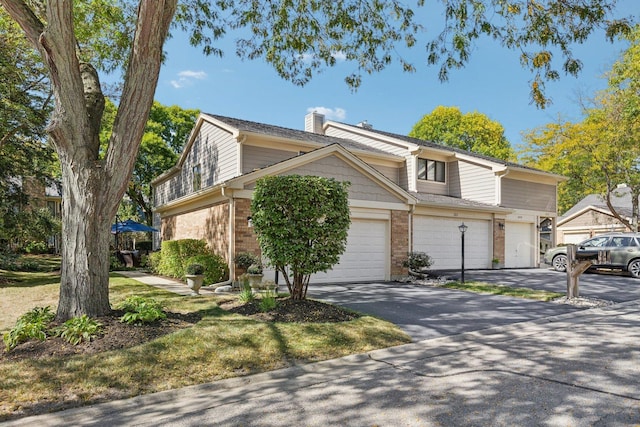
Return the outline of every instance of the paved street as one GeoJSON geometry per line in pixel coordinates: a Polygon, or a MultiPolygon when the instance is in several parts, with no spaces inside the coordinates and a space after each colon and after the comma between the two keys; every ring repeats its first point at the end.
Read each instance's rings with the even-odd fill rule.
{"type": "Polygon", "coordinates": [[[134,425],[139,426],[450,426],[631,426],[640,424],[640,303],[634,302],[603,309],[585,310],[547,319],[430,340],[319,363],[299,366],[269,373],[227,380],[20,420],[6,425],[27,426],[81,425],[90,426],[134,425]]]}
{"type": "MultiPolygon", "coordinates": [[[[605,308],[589,309],[399,283],[385,283],[313,286],[310,290],[310,296],[334,301],[368,313],[374,313],[397,323],[417,341],[410,344],[313,364],[304,364],[277,371],[226,380],[7,422],[6,426],[130,426],[293,426],[572,426],[636,426],[640,424],[640,313],[639,283],[627,277],[587,275],[583,281],[583,295],[624,302],[605,308]]],[[[469,271],[469,279],[562,291],[564,275],[546,270],[469,271]]],[[[165,282],[153,286],[166,287],[165,282]]]]}

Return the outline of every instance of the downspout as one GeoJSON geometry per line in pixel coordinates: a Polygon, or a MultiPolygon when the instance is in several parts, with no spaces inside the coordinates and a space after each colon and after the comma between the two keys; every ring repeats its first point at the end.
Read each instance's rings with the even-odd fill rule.
{"type": "Polygon", "coordinates": [[[223,184],[222,189],[222,195],[229,200],[229,242],[228,257],[229,279],[209,286],[214,287],[231,285],[235,276],[235,265],[234,261],[235,245],[234,235],[235,233],[235,200],[232,195],[227,194],[227,189],[223,184]]]}

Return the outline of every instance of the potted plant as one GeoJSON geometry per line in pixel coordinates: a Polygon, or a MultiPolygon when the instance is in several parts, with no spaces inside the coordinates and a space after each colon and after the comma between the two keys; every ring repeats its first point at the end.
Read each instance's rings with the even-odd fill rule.
{"type": "Polygon", "coordinates": [[[492,260],[492,265],[493,269],[499,269],[500,267],[500,259],[496,257],[495,256],[492,260]]]}
{"type": "Polygon", "coordinates": [[[198,295],[204,279],[204,272],[205,270],[203,265],[195,263],[192,263],[187,266],[185,270],[185,275],[189,288],[193,290],[193,295],[198,295]]]}
{"type": "Polygon", "coordinates": [[[263,269],[262,265],[258,262],[251,265],[247,268],[247,275],[248,275],[251,287],[258,287],[262,281],[263,275],[263,269]]]}

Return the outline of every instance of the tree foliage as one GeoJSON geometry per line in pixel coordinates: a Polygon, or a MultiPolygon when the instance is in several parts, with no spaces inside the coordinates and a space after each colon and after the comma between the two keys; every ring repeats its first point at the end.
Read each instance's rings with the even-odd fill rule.
{"type": "MultiPolygon", "coordinates": [[[[338,2],[314,0],[267,2],[251,0],[138,0],[42,1],[0,0],[0,5],[20,27],[32,47],[39,52],[50,83],[55,104],[47,130],[60,159],[63,193],[63,240],[60,296],[57,317],[61,321],[79,315],[100,316],[110,311],[108,295],[108,270],[109,226],[128,187],[151,107],[163,56],[163,44],[171,28],[189,31],[191,44],[202,46],[205,54],[222,55],[215,42],[229,31],[238,31],[236,53],[247,59],[263,58],[283,77],[297,84],[305,84],[320,67],[335,65],[338,55],[356,64],[356,70],[345,79],[351,87],[358,87],[364,74],[380,71],[396,58],[408,72],[415,68],[398,54],[397,45],[414,46],[421,29],[413,10],[398,0],[347,0],[338,2]],[[100,132],[105,106],[99,72],[124,71],[121,95],[107,147],[101,152],[100,132]]],[[[448,70],[466,65],[474,40],[483,35],[495,38],[508,48],[533,53],[523,53],[522,62],[536,73],[532,87],[532,97],[538,105],[545,106],[542,81],[557,78],[559,73],[552,67],[551,47],[558,46],[565,60],[563,66],[565,72],[578,73],[581,63],[571,56],[571,43],[584,41],[596,28],[605,27],[609,38],[628,30],[628,21],[610,18],[616,0],[529,0],[526,5],[495,0],[457,0],[446,2],[445,25],[439,37],[427,44],[429,64],[440,64],[440,77],[446,79],[448,70]]]]}
{"type": "Polygon", "coordinates": [[[329,269],[339,261],[340,256],[346,248],[347,234],[350,223],[347,184],[323,177],[293,175],[266,177],[257,181],[251,208],[253,226],[258,238],[263,255],[284,277],[293,300],[305,299],[308,285],[311,274],[329,269]]]}
{"type": "Polygon", "coordinates": [[[579,123],[553,123],[524,135],[528,145],[523,157],[529,164],[567,176],[569,180],[560,186],[560,207],[563,212],[589,193],[602,194],[614,216],[631,229],[637,229],[639,212],[638,199],[640,191],[640,90],[640,26],[629,36],[630,46],[616,62],[608,76],[608,88],[597,95],[594,107],[585,110],[585,119],[579,123]],[[626,184],[631,194],[632,204],[632,219],[617,210],[612,202],[619,184],[626,184]]]}
{"type": "Polygon", "coordinates": [[[492,120],[482,113],[476,112],[463,114],[458,107],[437,106],[431,113],[424,116],[413,127],[409,136],[477,153],[504,160],[513,160],[514,154],[509,143],[504,135],[504,128],[500,123],[492,120]]]}
{"type": "MultiPolygon", "coordinates": [[[[153,221],[152,210],[152,191],[150,183],[155,178],[175,165],[200,111],[193,109],[183,109],[178,106],[166,106],[156,101],[151,108],[130,182],[126,191],[128,201],[123,201],[118,213],[122,217],[135,217],[151,226],[153,221]]],[[[106,148],[116,114],[117,107],[107,98],[102,124],[101,137],[102,152],[106,148]]]]}

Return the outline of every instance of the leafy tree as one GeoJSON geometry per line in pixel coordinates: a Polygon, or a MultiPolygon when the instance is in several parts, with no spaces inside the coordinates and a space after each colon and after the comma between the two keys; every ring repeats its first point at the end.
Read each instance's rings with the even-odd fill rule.
{"type": "MultiPolygon", "coordinates": [[[[122,200],[118,213],[121,218],[135,217],[144,221],[151,226],[153,221],[152,210],[152,191],[150,183],[155,178],[170,168],[175,165],[191,130],[195,123],[200,110],[192,109],[183,109],[178,106],[165,106],[155,100],[150,111],[131,179],[126,191],[129,200],[122,200]]],[[[106,99],[105,107],[100,136],[102,153],[106,150],[117,111],[117,107],[110,99],[106,99]]]]}
{"type": "Polygon", "coordinates": [[[266,177],[257,181],[251,208],[253,225],[263,254],[269,261],[284,277],[292,299],[297,300],[305,299],[308,285],[311,274],[321,271],[326,271],[336,264],[346,247],[350,218],[348,203],[348,184],[322,177],[293,175],[266,177]]]}
{"type": "Polygon", "coordinates": [[[490,119],[485,115],[478,112],[467,113],[463,114],[458,107],[437,106],[430,114],[423,116],[421,120],[414,125],[409,136],[485,155],[504,160],[512,159],[514,154],[509,143],[504,135],[504,128],[500,123],[490,119]]]}
{"type": "Polygon", "coordinates": [[[46,212],[41,211],[33,206],[29,196],[24,190],[23,182],[27,179],[45,186],[55,174],[55,154],[53,148],[47,143],[45,129],[46,121],[51,108],[49,84],[44,76],[42,64],[38,61],[38,55],[23,37],[18,26],[8,18],[4,11],[0,10],[0,88],[0,241],[0,251],[23,248],[27,241],[42,241],[55,232],[55,223],[46,212]]]}
{"type": "Polygon", "coordinates": [[[566,210],[587,194],[598,193],[602,195],[613,215],[633,231],[637,229],[639,212],[638,199],[640,192],[640,115],[640,26],[630,36],[631,45],[614,65],[609,75],[609,87],[597,95],[595,106],[585,111],[585,119],[579,123],[553,123],[525,135],[528,146],[523,157],[529,164],[567,176],[569,180],[560,187],[561,212],[566,210]],[[632,206],[632,217],[630,221],[616,209],[612,202],[619,184],[626,184],[631,192],[632,206]]]}
{"type": "MultiPolygon", "coordinates": [[[[55,104],[48,131],[60,159],[63,189],[63,238],[60,300],[57,315],[58,321],[81,315],[100,316],[110,311],[108,296],[108,259],[109,225],[128,186],[151,107],[163,56],[162,46],[171,26],[189,31],[191,44],[202,46],[205,54],[222,55],[214,43],[229,29],[246,29],[247,36],[237,40],[237,53],[246,58],[264,58],[281,76],[298,84],[305,84],[319,67],[335,65],[338,53],[357,64],[357,71],[345,79],[353,87],[359,86],[363,74],[380,71],[396,58],[408,72],[415,68],[397,56],[396,44],[414,45],[421,28],[415,21],[415,13],[398,0],[297,1],[269,2],[215,0],[142,0],[138,2],[90,0],[81,2],[66,0],[50,1],[0,0],[6,12],[20,26],[29,42],[41,56],[51,83],[55,104]],[[115,71],[121,67],[125,70],[121,95],[108,146],[101,156],[99,136],[105,104],[98,73],[115,71]]],[[[541,81],[558,77],[552,66],[551,46],[558,46],[565,59],[563,67],[568,73],[578,73],[581,63],[571,56],[570,43],[583,41],[597,27],[606,27],[609,38],[624,32],[630,27],[625,20],[609,20],[615,0],[568,0],[528,1],[526,5],[505,3],[501,0],[446,1],[445,28],[438,38],[428,44],[428,63],[441,64],[441,78],[446,78],[448,70],[463,66],[468,59],[474,40],[483,35],[496,38],[507,47],[525,52],[534,45],[534,53],[523,53],[522,61],[537,73],[532,88],[534,100],[541,106],[545,103],[541,81]]]]}

